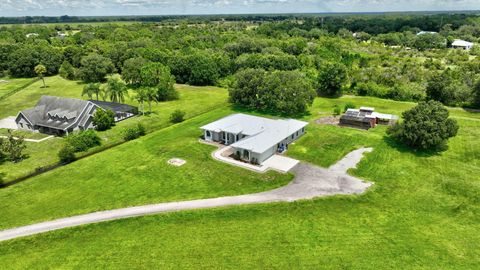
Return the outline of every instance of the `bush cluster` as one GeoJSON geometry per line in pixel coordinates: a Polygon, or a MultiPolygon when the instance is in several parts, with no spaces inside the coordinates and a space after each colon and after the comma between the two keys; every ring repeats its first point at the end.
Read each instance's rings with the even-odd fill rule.
{"type": "Polygon", "coordinates": [[[186,113],[183,111],[179,110],[175,110],[170,116],[170,121],[173,123],[179,123],[184,121],[185,120],[184,118],[186,113]]]}
{"type": "Polygon", "coordinates": [[[127,141],[133,140],[145,135],[146,133],[144,126],[140,124],[138,124],[138,125],[134,127],[130,127],[125,129],[122,134],[124,140],[127,141]]]}
{"type": "Polygon", "coordinates": [[[93,123],[94,125],[96,130],[100,131],[104,131],[109,129],[115,125],[115,119],[114,121],[115,114],[113,111],[109,110],[98,109],[95,113],[93,119],[93,123]]]}
{"type": "Polygon", "coordinates": [[[76,160],[75,151],[74,147],[70,145],[66,145],[59,151],[58,155],[60,162],[65,164],[70,163],[76,160]]]}
{"type": "Polygon", "coordinates": [[[97,135],[95,131],[91,130],[88,130],[72,134],[67,137],[66,139],[67,145],[71,146],[73,148],[74,152],[82,152],[87,150],[93,147],[97,146],[101,144],[101,140],[99,136],[97,135]]]}

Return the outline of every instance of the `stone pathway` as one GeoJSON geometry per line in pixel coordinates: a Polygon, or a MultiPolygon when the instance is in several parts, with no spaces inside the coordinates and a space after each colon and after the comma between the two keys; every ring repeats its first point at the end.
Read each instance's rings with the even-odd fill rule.
{"type": "Polygon", "coordinates": [[[220,207],[235,205],[252,204],[276,202],[288,202],[325,196],[353,194],[360,194],[366,191],[371,184],[351,176],[347,175],[347,170],[356,166],[365,152],[371,152],[372,148],[362,148],[352,152],[334,165],[327,169],[304,163],[299,164],[291,170],[295,175],[295,179],[286,186],[269,191],[259,193],[236,196],[221,197],[217,198],[164,203],[133,207],[97,212],[44,222],[0,231],[0,241],[12,239],[70,227],[113,220],[176,211],[220,207]]]}

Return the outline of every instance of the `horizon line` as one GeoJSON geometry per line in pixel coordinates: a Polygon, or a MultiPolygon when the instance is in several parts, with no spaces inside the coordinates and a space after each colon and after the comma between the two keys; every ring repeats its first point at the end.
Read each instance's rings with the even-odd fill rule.
{"type": "Polygon", "coordinates": [[[350,11],[334,12],[336,11],[328,12],[286,12],[264,13],[254,13],[256,12],[248,13],[187,13],[183,14],[179,13],[171,14],[122,14],[100,15],[70,15],[66,14],[58,15],[30,15],[10,16],[6,16],[0,15],[0,18],[13,18],[36,17],[59,17],[66,16],[70,17],[87,18],[97,18],[102,17],[106,18],[111,17],[148,17],[155,16],[153,17],[171,16],[175,17],[188,16],[221,16],[258,15],[306,15],[318,15],[339,14],[337,15],[346,14],[344,15],[353,14],[388,14],[411,13],[435,13],[439,14],[444,13],[471,13],[480,12],[480,9],[470,10],[458,9],[460,10],[407,10],[385,11],[350,11]]]}

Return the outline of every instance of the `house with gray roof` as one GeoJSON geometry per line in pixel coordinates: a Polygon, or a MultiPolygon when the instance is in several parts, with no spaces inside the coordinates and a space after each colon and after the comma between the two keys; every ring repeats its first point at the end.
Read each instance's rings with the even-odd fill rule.
{"type": "Polygon", "coordinates": [[[115,113],[115,122],[134,116],[138,112],[137,108],[129,105],[103,101],[87,100],[49,96],[42,96],[35,107],[21,111],[17,116],[15,121],[19,129],[61,136],[66,135],[74,131],[91,129],[95,127],[92,122],[93,116],[98,109],[111,110],[115,113]]]}
{"type": "Polygon", "coordinates": [[[242,160],[256,164],[260,164],[278,152],[282,152],[287,150],[289,144],[305,134],[305,128],[309,123],[292,119],[272,119],[244,114],[239,113],[231,115],[201,127],[204,132],[204,137],[206,141],[220,142],[233,148],[235,155],[242,160]]]}

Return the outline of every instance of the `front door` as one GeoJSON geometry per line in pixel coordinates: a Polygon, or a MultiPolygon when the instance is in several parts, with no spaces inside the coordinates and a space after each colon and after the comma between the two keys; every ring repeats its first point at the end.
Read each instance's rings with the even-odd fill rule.
{"type": "Polygon", "coordinates": [[[244,159],[249,161],[250,159],[250,154],[248,150],[244,150],[243,153],[243,159],[244,159]]]}

